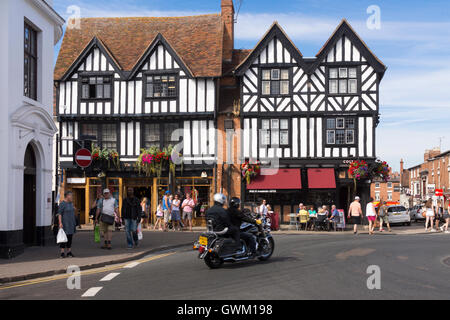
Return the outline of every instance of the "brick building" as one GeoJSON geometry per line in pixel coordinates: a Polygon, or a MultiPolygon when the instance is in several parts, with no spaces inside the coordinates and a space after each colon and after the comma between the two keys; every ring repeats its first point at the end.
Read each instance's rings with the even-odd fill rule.
{"type": "Polygon", "coordinates": [[[386,182],[380,179],[372,182],[370,190],[371,197],[376,201],[400,202],[401,188],[400,177],[400,173],[392,173],[390,180],[386,182]]]}
{"type": "Polygon", "coordinates": [[[430,198],[436,201],[444,199],[435,195],[436,190],[442,190],[445,198],[450,198],[450,185],[449,181],[450,171],[450,150],[445,152],[441,152],[440,148],[435,148],[430,150],[426,150],[424,154],[424,162],[406,170],[408,177],[408,179],[404,179],[404,186],[408,188],[408,193],[410,196],[410,201],[412,205],[418,204],[430,198]]]}

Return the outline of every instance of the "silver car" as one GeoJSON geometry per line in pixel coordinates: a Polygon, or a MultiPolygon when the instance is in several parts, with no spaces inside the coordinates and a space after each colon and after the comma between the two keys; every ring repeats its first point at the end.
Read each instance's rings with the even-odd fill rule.
{"type": "Polygon", "coordinates": [[[411,220],[416,222],[420,220],[425,220],[425,218],[422,213],[422,206],[420,205],[416,205],[409,209],[409,213],[411,220]]]}
{"type": "Polygon", "coordinates": [[[388,206],[388,219],[390,224],[401,224],[410,226],[411,224],[411,218],[409,214],[407,209],[403,206],[395,205],[390,205],[392,206],[388,206]]]}

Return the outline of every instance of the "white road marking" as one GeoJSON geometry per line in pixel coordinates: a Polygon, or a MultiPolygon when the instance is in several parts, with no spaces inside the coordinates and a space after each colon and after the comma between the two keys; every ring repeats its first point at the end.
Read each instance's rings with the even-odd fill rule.
{"type": "Polygon", "coordinates": [[[94,287],[92,288],[91,288],[85,292],[82,296],[83,297],[93,297],[97,295],[97,293],[104,287],[94,287]]]}
{"type": "Polygon", "coordinates": [[[128,264],[124,266],[124,268],[129,269],[133,268],[140,264],[139,262],[135,262],[128,264]]]}
{"type": "Polygon", "coordinates": [[[109,281],[113,280],[116,277],[121,273],[110,273],[100,280],[100,282],[109,281]]]}

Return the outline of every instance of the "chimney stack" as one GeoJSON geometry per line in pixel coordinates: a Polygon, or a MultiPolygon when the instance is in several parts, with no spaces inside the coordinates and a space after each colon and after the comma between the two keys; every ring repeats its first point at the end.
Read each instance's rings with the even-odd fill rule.
{"type": "Polygon", "coordinates": [[[223,60],[229,62],[232,60],[233,53],[234,47],[234,9],[233,0],[221,0],[221,15],[222,21],[224,25],[223,51],[223,60]]]}
{"type": "Polygon", "coordinates": [[[404,167],[404,163],[403,159],[401,159],[400,164],[400,185],[403,186],[403,181],[404,167]]]}

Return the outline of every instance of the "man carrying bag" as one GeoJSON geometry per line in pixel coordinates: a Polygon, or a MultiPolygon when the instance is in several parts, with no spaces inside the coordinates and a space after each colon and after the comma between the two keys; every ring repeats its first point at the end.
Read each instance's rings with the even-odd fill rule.
{"type": "Polygon", "coordinates": [[[104,197],[99,203],[97,207],[97,212],[95,220],[95,225],[98,225],[100,219],[100,231],[104,234],[105,244],[100,248],[111,250],[112,232],[115,219],[115,215],[119,216],[118,211],[118,205],[117,200],[113,198],[111,194],[109,189],[105,189],[103,193],[104,197]]]}

